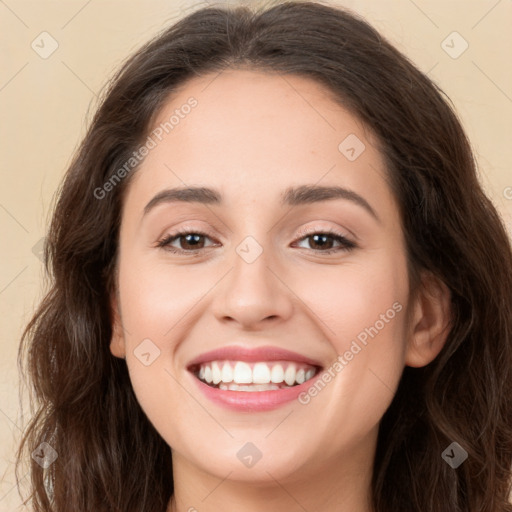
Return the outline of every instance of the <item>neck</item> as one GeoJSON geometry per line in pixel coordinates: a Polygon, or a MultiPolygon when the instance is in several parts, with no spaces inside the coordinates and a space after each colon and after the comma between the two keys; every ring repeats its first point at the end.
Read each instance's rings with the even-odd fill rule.
{"type": "Polygon", "coordinates": [[[228,471],[224,477],[215,476],[205,472],[173,452],[174,494],[169,504],[168,512],[240,512],[259,512],[263,510],[270,512],[317,510],[324,512],[372,512],[370,497],[375,440],[371,440],[363,453],[353,454],[322,462],[316,465],[308,464],[308,468],[301,468],[289,475],[276,477],[271,471],[261,470],[258,480],[250,481],[232,480],[228,471]]]}

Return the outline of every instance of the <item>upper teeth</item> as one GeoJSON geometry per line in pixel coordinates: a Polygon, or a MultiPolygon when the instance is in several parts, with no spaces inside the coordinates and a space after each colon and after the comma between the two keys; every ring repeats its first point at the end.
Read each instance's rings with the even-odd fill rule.
{"type": "Polygon", "coordinates": [[[315,367],[305,364],[300,364],[292,362],[275,362],[269,363],[263,362],[249,363],[241,361],[211,361],[213,362],[202,363],[199,367],[198,377],[202,380],[215,385],[221,383],[252,384],[285,383],[290,386],[296,384],[301,384],[315,375],[316,371],[315,367]]]}

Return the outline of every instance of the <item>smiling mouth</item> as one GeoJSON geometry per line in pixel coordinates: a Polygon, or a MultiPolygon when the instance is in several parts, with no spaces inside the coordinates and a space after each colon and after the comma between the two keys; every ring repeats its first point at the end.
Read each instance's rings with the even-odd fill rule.
{"type": "Polygon", "coordinates": [[[230,391],[245,391],[249,392],[268,391],[292,388],[312,379],[321,371],[321,367],[290,361],[253,362],[225,360],[216,360],[202,363],[191,366],[189,370],[197,379],[212,388],[230,391]]]}

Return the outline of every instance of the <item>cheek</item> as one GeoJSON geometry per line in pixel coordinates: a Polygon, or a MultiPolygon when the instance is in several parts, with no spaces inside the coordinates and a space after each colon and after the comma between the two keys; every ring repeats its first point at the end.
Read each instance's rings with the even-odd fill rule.
{"type": "Polygon", "coordinates": [[[142,257],[127,254],[119,269],[119,282],[122,316],[125,329],[126,359],[132,386],[138,402],[150,421],[170,446],[178,445],[186,426],[187,436],[193,436],[195,427],[207,424],[209,418],[191,397],[190,392],[181,384],[183,369],[177,351],[182,341],[187,339],[197,318],[201,301],[219,279],[208,270],[192,272],[186,265],[171,265],[160,262],[150,263],[142,257]],[[187,422],[175,422],[177,412],[187,422]]]}
{"type": "Polygon", "coordinates": [[[383,251],[361,261],[344,264],[319,267],[308,272],[300,272],[294,277],[293,286],[294,291],[307,306],[312,320],[321,327],[324,334],[339,355],[349,349],[352,340],[358,339],[363,343],[377,336],[383,340],[379,345],[383,350],[393,338],[392,348],[397,349],[404,341],[401,335],[406,303],[408,299],[408,278],[405,268],[405,263],[399,255],[392,254],[388,255],[383,251]]]}
{"type": "Polygon", "coordinates": [[[302,275],[294,282],[294,291],[303,298],[316,324],[321,327],[323,337],[333,349],[333,362],[329,368],[327,387],[333,392],[313,391],[313,396],[305,396],[303,400],[316,410],[313,416],[326,414],[324,410],[329,410],[330,420],[337,425],[348,417],[359,420],[354,423],[361,432],[377,423],[392,399],[404,367],[406,343],[405,317],[409,291],[405,259],[398,253],[381,251],[364,261],[337,266],[324,267],[318,275],[302,275]]]}
{"type": "MultiPolygon", "coordinates": [[[[119,282],[123,317],[127,331],[132,334],[132,343],[141,337],[154,339],[157,344],[163,345],[173,339],[172,331],[180,331],[179,323],[192,308],[198,304],[215,282],[209,272],[195,273],[185,266],[176,265],[172,267],[161,262],[149,263],[132,258],[132,261],[126,260],[120,270],[119,282]]],[[[163,346],[160,349],[168,348],[163,346]]]]}

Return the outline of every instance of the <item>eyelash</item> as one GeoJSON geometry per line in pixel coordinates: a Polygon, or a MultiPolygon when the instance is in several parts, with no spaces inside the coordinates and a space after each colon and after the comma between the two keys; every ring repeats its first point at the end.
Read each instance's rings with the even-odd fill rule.
{"type": "MultiPolygon", "coordinates": [[[[310,249],[312,251],[321,253],[327,255],[344,251],[348,252],[358,247],[355,243],[347,239],[344,235],[332,230],[305,230],[298,233],[300,237],[298,240],[299,241],[317,234],[327,236],[342,244],[342,246],[334,249],[329,249],[324,251],[320,250],[310,249]]],[[[178,249],[170,246],[170,243],[184,236],[192,234],[210,238],[208,234],[197,230],[184,230],[179,230],[173,233],[167,235],[157,243],[157,247],[161,248],[172,253],[179,254],[185,254],[193,256],[200,256],[199,251],[205,249],[204,247],[197,250],[188,250],[178,249]]]]}

